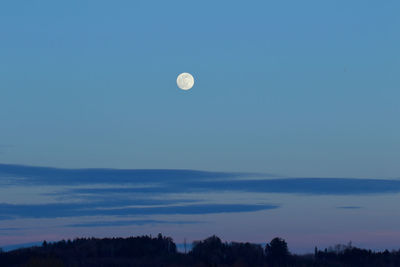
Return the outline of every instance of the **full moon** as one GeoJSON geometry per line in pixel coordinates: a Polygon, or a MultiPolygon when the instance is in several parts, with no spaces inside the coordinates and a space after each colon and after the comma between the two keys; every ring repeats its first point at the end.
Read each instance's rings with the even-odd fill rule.
{"type": "Polygon", "coordinates": [[[185,90],[189,90],[193,87],[194,83],[194,79],[192,75],[189,73],[182,73],[178,75],[177,80],[177,85],[180,89],[185,90]]]}

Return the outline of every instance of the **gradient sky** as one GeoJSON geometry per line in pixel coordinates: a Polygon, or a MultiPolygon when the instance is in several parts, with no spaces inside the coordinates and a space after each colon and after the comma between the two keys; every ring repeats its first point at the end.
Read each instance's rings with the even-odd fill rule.
{"type": "Polygon", "coordinates": [[[164,233],[180,244],[185,237],[190,241],[216,234],[227,240],[266,242],[278,235],[288,240],[291,251],[312,251],[315,245],[322,247],[352,240],[355,245],[374,249],[397,248],[399,239],[400,153],[400,2],[396,0],[380,1],[138,1],[0,1],[0,246],[82,236],[121,236],[164,233]],[[183,71],[192,73],[196,82],[192,90],[185,92],[176,87],[176,76],[183,71]],[[79,168],[113,168],[108,170],[79,170],[79,168]],[[236,172],[264,173],[257,177],[236,172]],[[212,171],[205,174],[188,170],[212,171]],[[141,172],[136,169],[155,169],[141,172]]]}
{"type": "Polygon", "coordinates": [[[400,66],[399,1],[156,1],[97,1],[1,1],[0,10],[0,162],[7,163],[65,167],[168,168],[234,171],[254,171],[296,176],[363,177],[399,177],[400,137],[400,66]],[[197,81],[191,92],[180,91],[175,85],[176,76],[182,72],[191,72],[197,81]]]}

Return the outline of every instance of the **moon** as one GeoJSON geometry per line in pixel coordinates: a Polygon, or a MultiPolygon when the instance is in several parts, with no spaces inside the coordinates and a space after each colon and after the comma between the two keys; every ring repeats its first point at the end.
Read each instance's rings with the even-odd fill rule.
{"type": "Polygon", "coordinates": [[[193,87],[194,83],[194,79],[192,75],[189,73],[182,73],[178,75],[177,80],[177,85],[180,89],[185,90],[189,90],[193,87]]]}

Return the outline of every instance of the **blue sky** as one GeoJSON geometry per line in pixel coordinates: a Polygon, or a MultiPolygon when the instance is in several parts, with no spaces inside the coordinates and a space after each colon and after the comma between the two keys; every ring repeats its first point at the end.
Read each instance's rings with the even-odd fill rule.
{"type": "Polygon", "coordinates": [[[276,236],[287,238],[295,251],[310,251],[317,245],[326,246],[352,239],[356,245],[374,248],[395,248],[395,238],[400,237],[397,201],[399,196],[400,150],[400,34],[400,1],[139,1],[44,1],[1,1],[0,6],[0,185],[0,246],[88,235],[99,236],[141,234],[162,232],[179,240],[196,240],[216,233],[226,240],[265,242],[276,236]],[[182,72],[191,72],[196,80],[193,89],[185,92],[176,87],[176,76],[182,72]],[[82,210],[95,208],[109,212],[93,212],[86,217],[82,210]],[[83,171],[79,168],[110,168],[83,171]],[[148,169],[145,176],[139,169],[148,169]]]}
{"type": "Polygon", "coordinates": [[[1,144],[0,162],[32,165],[65,167],[162,168],[267,172],[296,176],[360,177],[399,177],[400,125],[398,121],[400,110],[398,103],[400,78],[399,57],[400,38],[398,31],[400,25],[398,1],[300,1],[251,1],[120,1],[114,4],[107,1],[70,1],[63,3],[51,1],[5,1],[0,4],[0,136],[1,144]],[[183,71],[191,72],[196,78],[195,87],[189,92],[179,91],[175,83],[176,75],[183,71]]]}

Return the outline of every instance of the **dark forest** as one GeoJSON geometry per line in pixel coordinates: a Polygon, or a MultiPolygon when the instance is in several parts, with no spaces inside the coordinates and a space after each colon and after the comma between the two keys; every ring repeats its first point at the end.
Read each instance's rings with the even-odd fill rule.
{"type": "Polygon", "coordinates": [[[191,250],[186,253],[178,252],[177,247],[172,238],[163,236],[159,233],[158,237],[146,236],[123,238],[80,238],[72,240],[64,240],[57,242],[48,242],[44,241],[42,245],[28,248],[24,248],[6,252],[0,250],[0,266],[36,266],[40,267],[73,266],[176,266],[289,266],[400,266],[400,250],[379,252],[354,247],[350,243],[346,245],[338,245],[320,250],[316,247],[313,254],[297,255],[290,253],[286,241],[278,237],[273,239],[264,246],[257,244],[233,242],[229,243],[221,241],[217,236],[212,236],[204,240],[194,242],[191,250]]]}

